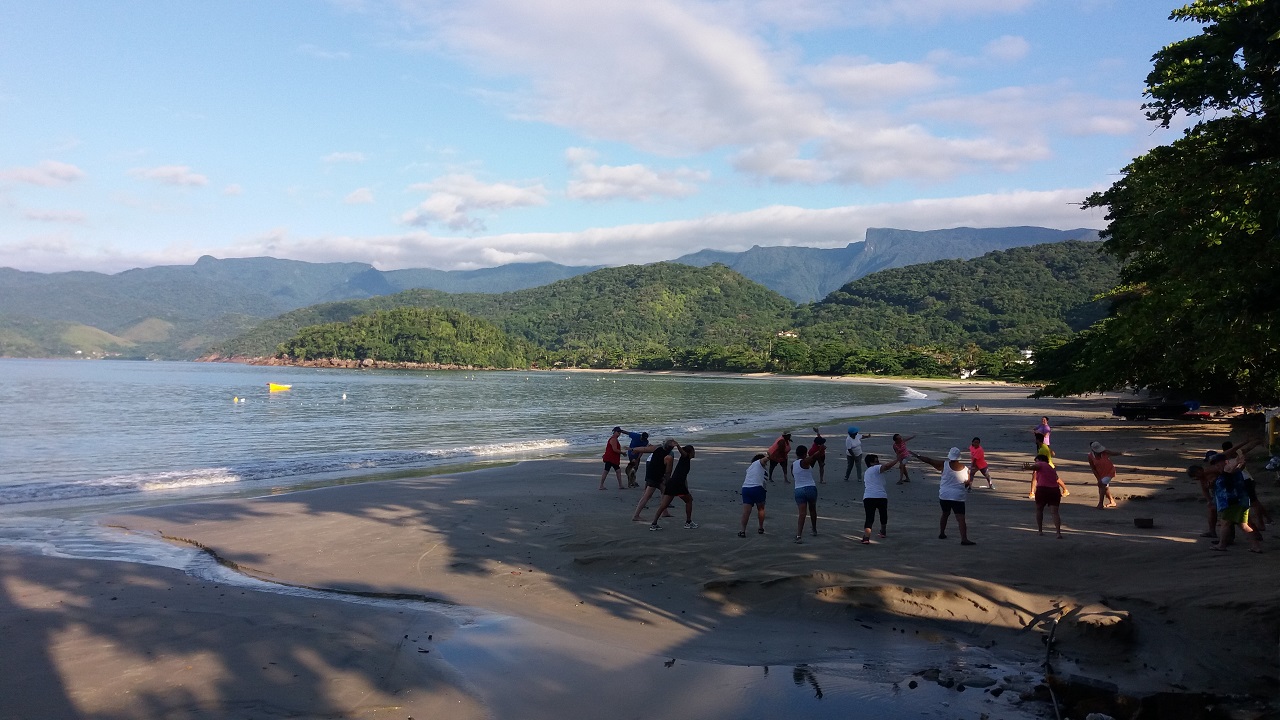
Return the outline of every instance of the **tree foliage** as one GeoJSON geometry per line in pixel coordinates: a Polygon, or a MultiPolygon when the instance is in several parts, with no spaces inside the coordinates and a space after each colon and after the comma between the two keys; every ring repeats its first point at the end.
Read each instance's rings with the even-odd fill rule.
{"type": "Polygon", "coordinates": [[[1148,117],[1166,127],[1181,113],[1200,119],[1177,140],[1134,159],[1111,189],[1090,196],[1084,206],[1109,208],[1104,248],[1123,262],[1120,284],[1111,292],[1112,314],[1078,337],[1041,354],[1041,371],[1051,380],[1047,393],[1064,394],[1126,386],[1162,388],[1211,400],[1280,401],[1280,337],[1277,322],[1280,261],[1280,129],[1276,114],[1280,83],[1280,2],[1257,0],[1200,0],[1175,11],[1171,18],[1204,23],[1202,34],[1165,47],[1155,55],[1146,93],[1148,117]]]}
{"type": "Polygon", "coordinates": [[[295,336],[280,346],[279,353],[299,360],[329,358],[469,366],[489,368],[528,368],[531,348],[525,343],[512,339],[492,324],[453,310],[403,307],[398,309],[378,311],[343,322],[328,323],[304,328],[295,336]]]}

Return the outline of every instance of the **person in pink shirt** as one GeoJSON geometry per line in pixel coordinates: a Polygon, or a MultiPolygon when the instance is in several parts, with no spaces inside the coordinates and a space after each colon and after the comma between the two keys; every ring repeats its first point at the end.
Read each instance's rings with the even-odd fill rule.
{"type": "Polygon", "coordinates": [[[1097,481],[1099,497],[1097,509],[1118,507],[1110,492],[1109,485],[1114,480],[1116,473],[1111,457],[1124,455],[1124,453],[1106,449],[1100,442],[1091,442],[1091,451],[1088,457],[1090,467],[1097,481]]]}
{"type": "Polygon", "coordinates": [[[1033,433],[1043,435],[1043,444],[1047,445],[1051,444],[1050,439],[1051,428],[1047,417],[1042,417],[1039,425],[1033,428],[1033,433]]]}
{"type": "Polygon", "coordinates": [[[994,489],[993,484],[988,469],[988,464],[985,458],[985,452],[981,445],[981,441],[979,437],[974,437],[971,442],[969,453],[971,457],[971,477],[979,473],[986,479],[986,489],[994,489]]]}
{"type": "Polygon", "coordinates": [[[904,437],[895,433],[892,437],[892,448],[899,463],[900,477],[896,484],[901,484],[910,482],[909,473],[907,467],[907,462],[911,454],[907,447],[906,443],[915,437],[914,435],[904,437]]]}
{"type": "Polygon", "coordinates": [[[1035,487],[1036,520],[1039,534],[1043,536],[1043,518],[1045,506],[1051,508],[1057,538],[1062,539],[1060,514],[1059,510],[1062,494],[1059,484],[1059,478],[1056,469],[1049,464],[1049,455],[1042,453],[1037,455],[1036,460],[1032,463],[1035,487]]]}

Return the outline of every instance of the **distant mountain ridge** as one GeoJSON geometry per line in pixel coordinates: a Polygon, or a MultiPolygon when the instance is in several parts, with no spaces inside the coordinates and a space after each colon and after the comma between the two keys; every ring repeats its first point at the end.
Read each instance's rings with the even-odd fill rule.
{"type": "MultiPolygon", "coordinates": [[[[597,270],[600,266],[568,266],[550,262],[512,264],[476,270],[451,271],[416,269],[381,271],[366,263],[318,263],[262,257],[218,259],[205,255],[192,265],[135,269],[111,275],[93,272],[35,273],[0,267],[0,356],[65,356],[79,349],[85,353],[178,359],[195,358],[209,345],[236,336],[265,319],[315,304],[390,295],[412,289],[494,294],[538,287],[597,270]],[[91,344],[79,338],[95,337],[91,344]]],[[[1097,240],[1097,231],[1018,227],[1014,228],[960,228],[920,232],[879,228],[868,229],[865,241],[834,249],[779,246],[757,247],[739,253],[706,250],[681,257],[673,262],[701,268],[718,262],[799,304],[820,299],[849,282],[878,270],[943,259],[966,259],[994,250],[1073,239],[1097,240]]]]}
{"type": "Polygon", "coordinates": [[[958,228],[924,231],[914,231],[885,228],[868,228],[864,241],[833,249],[779,246],[763,247],[757,246],[740,253],[704,250],[677,258],[675,262],[697,266],[703,266],[718,262],[798,303],[820,300],[848,283],[881,270],[947,259],[971,259],[995,250],[1073,240],[1098,241],[1098,231],[1082,228],[1063,230],[1029,226],[1000,228],[958,228]]]}

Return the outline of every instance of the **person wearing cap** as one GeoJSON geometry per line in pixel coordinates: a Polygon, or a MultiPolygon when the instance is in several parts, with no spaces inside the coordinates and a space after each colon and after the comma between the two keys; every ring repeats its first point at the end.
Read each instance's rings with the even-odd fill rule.
{"type": "Polygon", "coordinates": [[[1035,484],[1036,517],[1038,533],[1043,536],[1043,518],[1045,506],[1051,508],[1056,532],[1058,539],[1062,539],[1060,514],[1059,510],[1062,494],[1060,487],[1060,480],[1055,467],[1049,463],[1050,457],[1045,453],[1038,453],[1033,464],[1033,480],[1035,484]]]}
{"type": "Polygon", "coordinates": [[[844,480],[848,481],[851,473],[856,469],[858,481],[864,481],[863,449],[862,441],[871,435],[861,434],[857,426],[848,426],[845,440],[846,458],[847,464],[844,480]]]}
{"type": "Polygon", "coordinates": [[[939,499],[941,511],[939,539],[947,539],[946,527],[951,514],[955,514],[961,538],[961,545],[969,546],[977,544],[968,538],[966,516],[966,500],[971,484],[971,480],[968,468],[960,460],[961,452],[958,447],[951,447],[945,461],[932,458],[912,452],[911,457],[926,463],[940,471],[939,499]]]}
{"type": "Polygon", "coordinates": [[[791,448],[791,431],[784,431],[767,450],[768,466],[768,481],[773,484],[772,473],[776,467],[782,466],[784,482],[788,484],[792,481],[787,476],[787,465],[791,448]]]}
{"type": "Polygon", "coordinates": [[[610,437],[607,442],[602,458],[604,463],[604,469],[600,479],[599,490],[605,490],[605,481],[610,470],[614,470],[617,480],[619,489],[625,489],[620,468],[621,458],[621,448],[619,437],[623,431],[621,427],[614,426],[610,437]]]}
{"type": "Polygon", "coordinates": [[[1111,457],[1125,455],[1121,452],[1107,449],[1099,442],[1095,441],[1090,444],[1091,452],[1088,457],[1089,464],[1098,484],[1099,499],[1097,508],[1113,508],[1117,505],[1110,492],[1109,486],[1117,474],[1111,457]]]}

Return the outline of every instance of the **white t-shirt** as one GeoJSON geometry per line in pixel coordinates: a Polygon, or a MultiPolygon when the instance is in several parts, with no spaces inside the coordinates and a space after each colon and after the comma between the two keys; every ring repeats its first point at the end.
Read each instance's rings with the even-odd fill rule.
{"type": "Polygon", "coordinates": [[[964,484],[969,480],[969,468],[963,467],[959,470],[951,470],[950,461],[944,461],[939,488],[939,500],[966,501],[968,491],[964,484]]]}
{"type": "Polygon", "coordinates": [[[853,455],[858,455],[862,454],[862,442],[863,436],[861,433],[857,433],[852,436],[846,434],[845,440],[846,454],[853,455]]]}
{"type": "Polygon", "coordinates": [[[866,469],[864,476],[864,499],[887,498],[887,491],[880,465],[874,465],[866,469]]]}
{"type": "Polygon", "coordinates": [[[745,480],[742,486],[743,488],[752,487],[763,487],[766,477],[767,471],[763,464],[765,460],[752,462],[746,472],[745,480]]]}
{"type": "Polygon", "coordinates": [[[792,465],[793,485],[794,488],[799,488],[812,486],[816,486],[812,474],[812,468],[803,468],[801,465],[802,460],[795,460],[792,465]]]}

